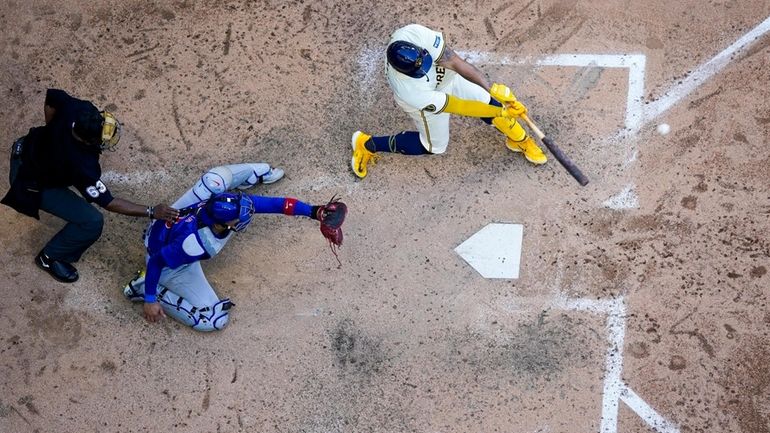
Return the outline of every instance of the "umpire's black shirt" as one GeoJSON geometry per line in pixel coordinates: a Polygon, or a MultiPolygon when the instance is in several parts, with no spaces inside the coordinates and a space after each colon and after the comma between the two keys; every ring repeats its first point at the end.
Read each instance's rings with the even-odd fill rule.
{"type": "Polygon", "coordinates": [[[60,89],[47,89],[45,104],[56,110],[52,120],[46,125],[43,137],[35,146],[31,156],[31,164],[24,164],[34,171],[32,175],[39,183],[40,187],[65,187],[74,186],[87,201],[96,203],[102,207],[107,206],[113,199],[111,193],[100,179],[101,173],[99,158],[101,151],[98,146],[84,143],[75,138],[72,133],[73,124],[79,113],[86,110],[99,111],[91,102],[75,98],[60,89]]]}

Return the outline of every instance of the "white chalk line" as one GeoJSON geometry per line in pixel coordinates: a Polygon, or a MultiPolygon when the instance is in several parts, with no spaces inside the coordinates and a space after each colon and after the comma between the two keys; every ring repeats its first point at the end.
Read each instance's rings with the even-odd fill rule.
{"type": "Polygon", "coordinates": [[[644,93],[644,83],[646,63],[646,56],[642,54],[558,54],[539,57],[526,57],[518,58],[487,52],[460,51],[459,54],[471,63],[482,63],[498,65],[521,65],[530,64],[538,66],[592,67],[611,68],[623,68],[628,69],[628,93],[627,91],[624,125],[626,129],[637,130],[642,120],[644,93]]]}
{"type": "Polygon", "coordinates": [[[137,185],[154,182],[166,182],[172,179],[171,175],[164,171],[136,171],[125,174],[110,170],[102,173],[101,180],[107,183],[125,184],[132,185],[137,185]]]}
{"type": "Polygon", "coordinates": [[[608,341],[607,355],[605,363],[605,379],[602,406],[602,414],[600,432],[605,433],[615,433],[617,429],[618,408],[621,388],[623,384],[621,377],[623,361],[623,353],[625,333],[625,306],[622,298],[615,300],[615,304],[609,313],[607,321],[608,341]]]}
{"type": "MultiPolygon", "coordinates": [[[[629,70],[628,77],[628,92],[626,100],[626,112],[624,122],[625,128],[633,130],[638,129],[642,118],[646,56],[642,54],[558,54],[539,57],[512,57],[490,52],[468,51],[457,51],[461,56],[471,63],[481,64],[482,63],[500,65],[522,65],[531,64],[539,66],[591,67],[614,68],[625,68],[629,70]]],[[[385,61],[382,50],[373,50],[366,47],[358,52],[360,95],[367,95],[371,93],[371,88],[374,83],[374,73],[373,68],[385,61]]]]}
{"type": "Polygon", "coordinates": [[[615,210],[636,209],[640,206],[638,195],[636,193],[634,184],[629,184],[620,192],[604,201],[602,205],[607,208],[615,210]]]}
{"type": "Polygon", "coordinates": [[[662,433],[679,433],[679,429],[675,425],[659,415],[658,413],[643,400],[631,389],[624,384],[620,393],[620,397],[623,402],[636,413],[649,425],[656,431],[662,433]]]}
{"type": "MultiPolygon", "coordinates": [[[[149,171],[137,171],[129,173],[121,173],[111,170],[103,172],[101,179],[108,184],[118,184],[134,186],[141,185],[165,183],[172,182],[175,178],[170,174],[163,170],[149,171]]],[[[343,180],[343,176],[322,176],[306,181],[302,181],[294,187],[300,190],[307,190],[315,192],[327,189],[333,189],[344,188],[347,195],[351,194],[358,188],[359,182],[350,182],[343,180]]],[[[257,190],[250,190],[252,194],[257,190]]]]}
{"type": "MultiPolygon", "coordinates": [[[[571,54],[546,56],[538,59],[509,57],[486,52],[458,52],[472,63],[489,63],[501,65],[535,64],[541,66],[558,66],[624,68],[629,70],[624,127],[634,135],[644,126],[694,91],[700,85],[729,64],[734,54],[748,47],[770,29],[770,17],[733,44],[694,71],[680,83],[672,87],[664,97],[644,107],[644,88],[646,57],[640,54],[612,55],[571,54]]],[[[574,299],[561,298],[554,302],[566,309],[608,314],[607,327],[609,344],[605,366],[605,379],[602,408],[601,433],[616,433],[619,401],[621,400],[655,430],[664,433],[679,433],[678,428],[659,414],[621,380],[625,331],[625,305],[622,298],[610,300],[574,299]]],[[[611,199],[604,203],[609,206],[617,208],[638,207],[638,201],[632,189],[628,187],[618,195],[622,197],[617,204],[611,199]]],[[[367,67],[383,55],[369,52],[362,52],[364,72],[361,82],[361,90],[364,95],[370,83],[371,72],[367,67]]],[[[635,160],[637,154],[635,149],[628,164],[635,160]]]]}
{"type": "Polygon", "coordinates": [[[679,429],[671,422],[667,420],[656,411],[623,382],[622,377],[623,355],[626,326],[626,309],[624,298],[606,299],[568,298],[562,294],[558,294],[553,303],[554,307],[570,310],[583,311],[607,315],[607,321],[606,325],[608,346],[605,363],[605,375],[602,402],[602,409],[600,433],[617,433],[619,401],[622,401],[648,425],[656,431],[662,433],[679,433],[679,429]]]}
{"type": "Polygon", "coordinates": [[[385,46],[373,48],[366,46],[359,51],[357,59],[358,67],[357,72],[359,88],[359,96],[367,106],[373,105],[375,92],[372,90],[376,85],[377,77],[384,77],[385,57],[385,46]]]}
{"type": "Polygon", "coordinates": [[[716,74],[726,67],[735,57],[737,53],[748,48],[761,37],[770,30],[770,16],[758,25],[714,57],[697,68],[679,83],[673,86],[659,99],[647,105],[644,111],[644,116],[640,126],[647,124],[675,105],[716,74]]]}

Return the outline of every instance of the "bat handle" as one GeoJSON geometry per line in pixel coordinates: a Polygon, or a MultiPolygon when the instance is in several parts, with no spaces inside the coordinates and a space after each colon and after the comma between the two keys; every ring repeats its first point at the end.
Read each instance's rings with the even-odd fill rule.
{"type": "Polygon", "coordinates": [[[538,128],[536,124],[530,120],[526,113],[525,113],[520,116],[520,117],[528,126],[534,133],[537,137],[538,139],[542,140],[545,136],[545,134],[538,128]]]}

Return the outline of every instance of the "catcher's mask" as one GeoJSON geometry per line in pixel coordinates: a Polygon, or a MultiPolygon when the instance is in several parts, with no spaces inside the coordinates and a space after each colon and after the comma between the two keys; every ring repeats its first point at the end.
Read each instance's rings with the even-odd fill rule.
{"type": "Polygon", "coordinates": [[[423,49],[412,43],[404,41],[395,41],[388,46],[387,51],[387,56],[388,62],[393,68],[402,73],[414,78],[421,78],[427,74],[433,63],[432,57],[427,50],[423,49]]]}
{"type": "Polygon", "coordinates": [[[213,222],[226,227],[231,230],[238,232],[244,230],[250,222],[254,211],[253,203],[250,197],[246,194],[240,192],[236,193],[225,192],[216,195],[210,198],[204,207],[207,214],[213,222]],[[231,225],[232,220],[238,220],[235,224],[231,225]]]}
{"type": "Polygon", "coordinates": [[[100,112],[94,111],[85,111],[79,114],[72,126],[74,132],[80,139],[93,146],[98,146],[100,150],[114,150],[120,139],[121,131],[121,125],[112,113],[105,111],[100,112]]]}

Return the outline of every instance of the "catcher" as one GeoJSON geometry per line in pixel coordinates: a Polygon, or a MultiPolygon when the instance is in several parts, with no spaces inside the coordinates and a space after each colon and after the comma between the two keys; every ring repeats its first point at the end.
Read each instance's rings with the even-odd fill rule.
{"type": "Polygon", "coordinates": [[[168,315],[198,331],[220,330],[226,326],[233,303],[228,298],[220,299],[205,277],[200,262],[218,254],[233,235],[244,230],[250,223],[254,213],[281,213],[287,215],[303,216],[319,220],[322,234],[329,242],[336,257],[335,248],[342,244],[343,237],[341,227],[347,212],[346,204],[333,199],[325,205],[313,206],[293,198],[283,197],[268,197],[248,194],[242,191],[259,183],[272,183],[283,177],[283,171],[263,163],[248,163],[215,167],[208,172],[172,206],[180,210],[180,217],[173,223],[157,220],[150,223],[143,236],[146,249],[146,272],[142,271],[124,287],[124,295],[133,302],[143,301],[143,315],[150,322],[155,322],[168,315]]]}

